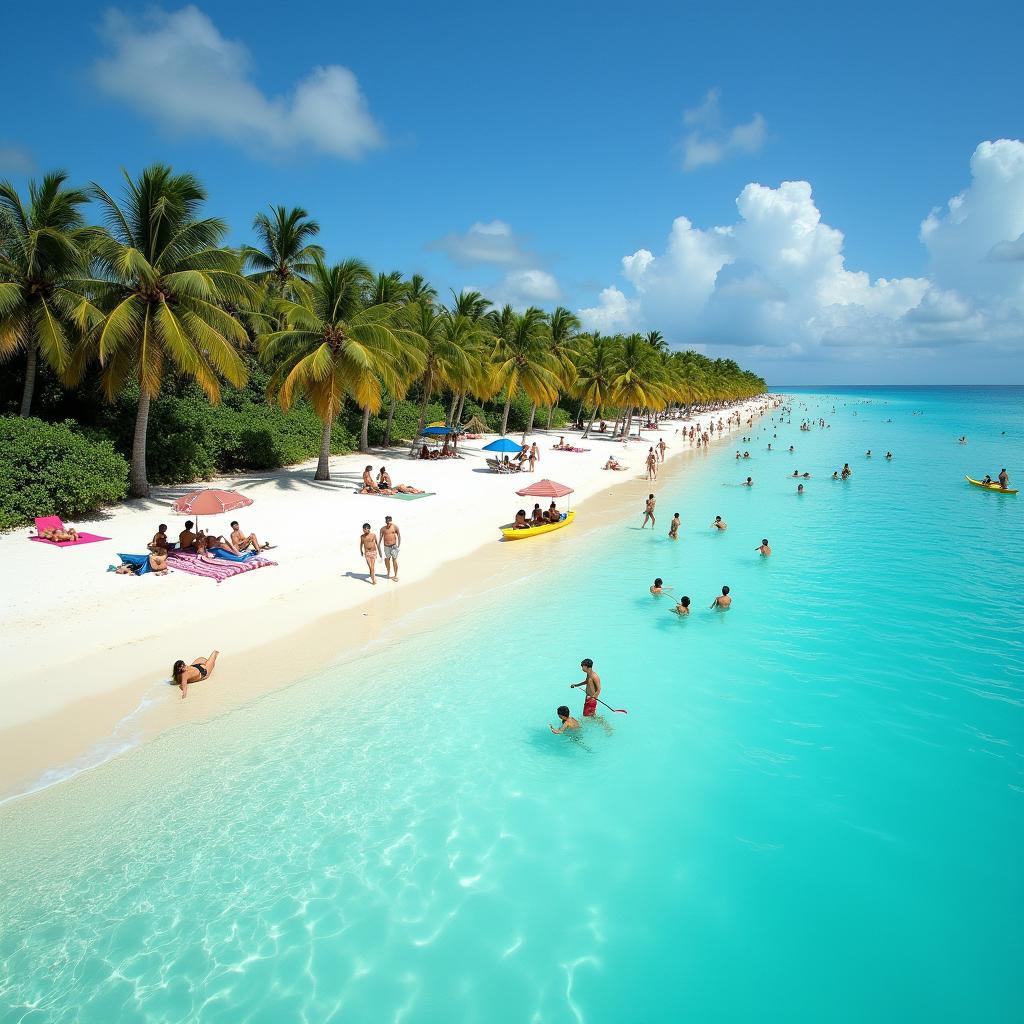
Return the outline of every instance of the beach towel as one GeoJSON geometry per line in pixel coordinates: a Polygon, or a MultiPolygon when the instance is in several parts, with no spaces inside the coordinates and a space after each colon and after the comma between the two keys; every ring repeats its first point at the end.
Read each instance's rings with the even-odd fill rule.
{"type": "Polygon", "coordinates": [[[239,563],[245,562],[253,558],[258,557],[258,553],[251,551],[237,555],[227,550],[220,548],[212,548],[210,550],[214,557],[228,561],[239,563]]]}
{"type": "Polygon", "coordinates": [[[144,554],[134,554],[118,553],[118,557],[124,563],[134,566],[136,570],[134,575],[140,576],[150,571],[151,567],[149,561],[149,556],[144,554]]]}
{"type": "Polygon", "coordinates": [[[277,563],[262,556],[257,555],[253,557],[245,558],[241,561],[235,561],[233,555],[228,559],[215,558],[212,563],[198,558],[195,553],[178,551],[168,555],[168,565],[187,573],[215,580],[218,583],[237,575],[256,569],[277,565],[277,563]]]}
{"type": "MultiPolygon", "coordinates": [[[[39,536],[35,536],[28,538],[32,541],[43,543],[59,547],[69,547],[101,541],[109,540],[111,538],[78,531],[78,541],[55,541],[39,536]]],[[[65,527],[59,516],[50,516],[48,517],[36,517],[35,524],[37,531],[54,529],[62,531],[65,527]]]]}
{"type": "Polygon", "coordinates": [[[383,496],[405,501],[414,500],[435,496],[436,492],[425,492],[420,494],[397,493],[390,495],[385,495],[383,496]]]}

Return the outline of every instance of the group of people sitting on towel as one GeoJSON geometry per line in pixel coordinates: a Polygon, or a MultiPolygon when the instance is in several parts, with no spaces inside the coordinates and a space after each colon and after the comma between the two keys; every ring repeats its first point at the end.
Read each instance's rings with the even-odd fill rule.
{"type": "MultiPolygon", "coordinates": [[[[179,535],[177,543],[168,540],[166,524],[159,524],[158,529],[147,546],[148,552],[149,570],[162,575],[168,571],[167,558],[171,550],[196,554],[202,561],[215,561],[215,551],[220,550],[239,557],[247,552],[256,553],[271,548],[270,542],[261,543],[254,533],[245,534],[241,529],[238,521],[231,521],[232,531],[229,538],[210,532],[194,529],[194,521],[188,520],[179,535]]],[[[139,566],[125,562],[114,571],[119,574],[134,574],[138,572],[139,566]]]]}
{"type": "Polygon", "coordinates": [[[394,485],[385,467],[381,466],[375,482],[372,473],[372,466],[366,465],[362,477],[362,486],[359,491],[360,494],[367,494],[387,496],[396,494],[424,494],[423,490],[407,485],[402,484],[394,485]]]}
{"type": "Polygon", "coordinates": [[[547,511],[542,510],[539,504],[535,504],[531,515],[528,519],[525,509],[520,509],[516,514],[512,529],[527,529],[561,521],[563,514],[558,510],[554,501],[552,501],[547,511]]]}

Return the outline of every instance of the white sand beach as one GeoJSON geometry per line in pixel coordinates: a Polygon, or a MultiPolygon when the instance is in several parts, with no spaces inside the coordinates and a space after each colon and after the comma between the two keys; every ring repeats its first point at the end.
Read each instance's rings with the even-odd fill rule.
{"type": "MultiPolygon", "coordinates": [[[[533,434],[542,456],[534,474],[499,475],[488,471],[480,448],[494,438],[459,443],[460,459],[429,461],[410,459],[405,448],[333,458],[331,482],[313,481],[313,462],[273,472],[218,479],[210,484],[155,488],[150,499],[125,502],[76,527],[112,538],[107,542],[64,548],[28,542],[29,528],[0,536],[4,583],[0,593],[0,642],[9,667],[0,680],[0,799],[33,787],[46,772],[75,761],[111,738],[128,715],[135,731],[156,731],[242,703],[268,687],[287,684],[324,666],[347,646],[362,643],[410,604],[397,596],[429,580],[433,599],[471,582],[442,572],[446,565],[490,545],[510,564],[521,545],[543,545],[545,538],[500,545],[499,525],[509,523],[520,506],[531,510],[534,499],[519,498],[514,491],[544,476],[572,486],[571,507],[627,482],[640,490],[648,447],[664,437],[669,462],[694,449],[678,433],[684,422],[672,419],[623,445],[599,433],[582,442],[578,431],[564,431],[567,443],[591,449],[580,454],[551,450],[562,431],[533,434]],[[252,506],[207,523],[228,534],[231,518],[276,546],[267,555],[279,564],[218,582],[179,571],[137,578],[106,571],[120,552],[142,553],[161,522],[175,538],[187,518],[170,510],[175,498],[202,485],[240,490],[254,501],[252,506]],[[357,543],[364,520],[377,532],[389,514],[401,528],[400,582],[383,579],[383,559],[378,560],[378,585],[370,586],[357,543]],[[386,465],[393,480],[437,493],[413,502],[354,493],[366,464],[386,465]],[[214,647],[222,651],[214,679],[191,688],[185,702],[168,682],[173,660],[207,655],[214,647]],[[610,453],[629,465],[624,473],[602,469],[610,453]]],[[[746,419],[766,408],[764,399],[738,405],[744,425],[714,439],[717,446],[746,431],[746,419]]],[[[671,513],[661,510],[658,528],[667,530],[671,513]]],[[[707,424],[707,413],[692,419],[707,424]]]]}

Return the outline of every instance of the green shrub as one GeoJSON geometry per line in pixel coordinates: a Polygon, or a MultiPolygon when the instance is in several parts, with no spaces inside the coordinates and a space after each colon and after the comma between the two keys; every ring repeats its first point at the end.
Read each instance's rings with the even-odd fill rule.
{"type": "Polygon", "coordinates": [[[46,423],[41,420],[4,417],[0,419],[0,528],[7,529],[31,521],[34,517],[56,514],[69,521],[83,517],[103,506],[121,499],[127,494],[128,464],[109,441],[87,437],[80,432],[74,422],[46,423]]]}

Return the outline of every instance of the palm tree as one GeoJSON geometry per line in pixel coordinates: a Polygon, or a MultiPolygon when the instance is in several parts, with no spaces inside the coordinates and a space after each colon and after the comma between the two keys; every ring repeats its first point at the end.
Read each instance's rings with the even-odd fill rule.
{"type": "Polygon", "coordinates": [[[84,276],[89,241],[94,232],[85,226],[80,208],[90,200],[87,191],[66,187],[67,174],[61,171],[46,174],[41,182],[30,181],[27,205],[9,181],[0,182],[0,360],[7,360],[20,351],[26,354],[26,369],[20,411],[22,418],[30,416],[39,356],[59,375],[64,375],[69,366],[74,336],[87,329],[99,314],[78,289],[76,280],[84,276]]]}
{"type": "MultiPolygon", "coordinates": [[[[577,375],[574,360],[578,355],[578,349],[574,342],[575,337],[581,326],[578,317],[566,308],[559,306],[550,315],[548,322],[548,348],[558,366],[559,388],[568,389],[577,375]]],[[[553,403],[549,408],[546,430],[550,430],[555,406],[553,403]]],[[[531,429],[533,419],[531,414],[531,429]]]]}
{"type": "Polygon", "coordinates": [[[84,283],[105,313],[89,333],[73,374],[79,378],[89,357],[97,358],[102,368],[102,384],[107,399],[112,401],[131,380],[138,385],[139,393],[132,452],[130,494],[147,497],[146,440],[151,399],[159,392],[168,365],[195,379],[212,403],[219,402],[221,376],[236,387],[244,385],[248,373],[237,349],[248,341],[245,328],[227,307],[249,307],[254,297],[253,287],[239,272],[238,254],[220,245],[227,226],[219,219],[198,217],[207,192],[192,174],[175,174],[170,167],[154,164],[133,181],[125,171],[125,193],[120,203],[95,183],[91,192],[103,208],[108,229],[96,237],[93,247],[94,279],[84,283]]]}
{"type": "Polygon", "coordinates": [[[285,319],[285,328],[265,333],[260,339],[262,358],[276,366],[267,392],[276,393],[282,409],[289,410],[299,392],[307,396],[324,425],[316,480],[329,480],[332,424],[348,395],[362,408],[377,413],[381,404],[381,380],[388,382],[394,366],[406,366],[415,361],[414,332],[398,321],[399,305],[364,305],[363,299],[370,276],[368,268],[361,261],[351,260],[329,267],[318,256],[314,261],[308,290],[301,303],[282,300],[279,308],[285,319]]]}
{"type": "Polygon", "coordinates": [[[623,432],[628,435],[635,407],[652,407],[661,402],[663,393],[660,387],[660,376],[653,350],[638,333],[624,338],[617,354],[612,390],[616,404],[624,406],[627,414],[623,432]]]}
{"type": "Polygon", "coordinates": [[[296,299],[296,290],[312,271],[314,258],[325,255],[322,247],[309,241],[319,233],[319,224],[309,218],[307,211],[298,206],[287,210],[284,206],[273,206],[270,215],[261,212],[254,218],[253,229],[260,241],[260,247],[244,246],[242,256],[250,270],[249,278],[265,286],[273,298],[296,299]]]}
{"type": "Polygon", "coordinates": [[[613,397],[612,383],[615,372],[615,348],[613,339],[602,337],[595,332],[581,358],[573,389],[584,405],[592,406],[592,413],[583,437],[589,437],[594,421],[600,412],[613,397]]]}
{"type": "Polygon", "coordinates": [[[546,317],[543,311],[532,306],[519,315],[506,305],[495,318],[497,340],[494,358],[494,378],[506,391],[501,430],[503,436],[506,432],[512,397],[521,390],[533,401],[534,407],[541,402],[554,402],[557,398],[557,375],[555,361],[546,344],[546,317]]]}
{"type": "Polygon", "coordinates": [[[437,298],[437,290],[429,284],[421,274],[413,274],[408,284],[406,294],[406,301],[423,305],[435,303],[437,298]]]}
{"type": "Polygon", "coordinates": [[[644,340],[656,353],[663,354],[669,352],[668,345],[663,336],[662,332],[655,330],[647,332],[644,336],[644,340]]]}
{"type": "MultiPolygon", "coordinates": [[[[409,283],[405,281],[402,273],[396,270],[389,273],[380,272],[371,281],[366,300],[367,305],[378,305],[397,304],[408,300],[409,283]]],[[[370,413],[369,408],[364,408],[361,423],[359,449],[363,453],[369,450],[369,441],[368,436],[370,413]]],[[[385,443],[389,443],[390,431],[398,396],[389,388],[392,394],[389,406],[385,443]]],[[[399,387],[403,397],[409,382],[405,381],[405,387],[399,387]]],[[[394,380],[404,380],[399,375],[394,380]]]]}

